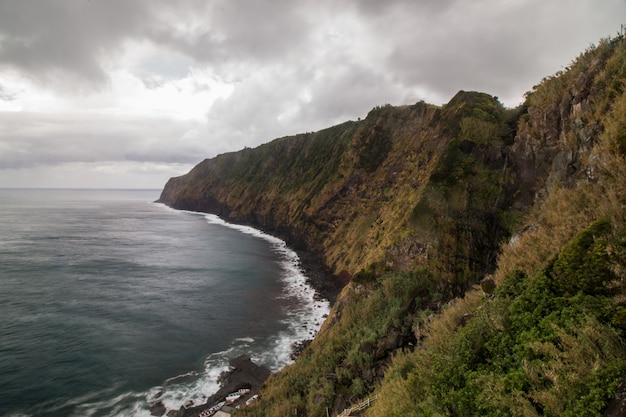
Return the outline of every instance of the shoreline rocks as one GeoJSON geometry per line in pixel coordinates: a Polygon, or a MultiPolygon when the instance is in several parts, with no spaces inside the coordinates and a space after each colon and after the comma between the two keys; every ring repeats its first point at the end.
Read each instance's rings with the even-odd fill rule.
{"type": "Polygon", "coordinates": [[[241,390],[247,391],[235,400],[228,403],[229,407],[234,408],[242,404],[259,393],[263,385],[272,373],[268,368],[255,364],[248,355],[242,355],[229,360],[229,370],[220,376],[220,382],[221,388],[215,393],[209,396],[206,402],[197,406],[181,407],[178,411],[170,410],[167,414],[168,417],[194,417],[216,404],[226,400],[227,396],[232,393],[241,390]]]}

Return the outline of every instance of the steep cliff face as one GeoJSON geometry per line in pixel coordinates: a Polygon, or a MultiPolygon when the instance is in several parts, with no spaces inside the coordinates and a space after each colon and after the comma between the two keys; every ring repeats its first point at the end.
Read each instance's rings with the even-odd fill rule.
{"type": "Polygon", "coordinates": [[[226,154],[201,162],[189,174],[169,180],[159,200],[176,208],[212,212],[232,221],[250,224],[285,238],[294,248],[311,252],[336,275],[349,277],[360,271],[409,270],[434,259],[448,292],[459,294],[493,269],[499,244],[510,234],[517,211],[534,203],[537,194],[554,177],[569,178],[574,172],[559,170],[572,154],[563,138],[563,118],[558,108],[525,107],[507,111],[495,98],[483,93],[461,91],[444,106],[438,107],[421,102],[412,106],[394,107],[388,105],[374,108],[363,121],[345,123],[322,131],[278,139],[257,148],[226,154]],[[544,132],[539,139],[534,131],[544,132]],[[515,129],[521,117],[520,130],[515,129]]]}
{"type": "Polygon", "coordinates": [[[603,47],[586,52],[565,71],[544,79],[519,108],[508,110],[488,94],[461,91],[441,108],[421,102],[411,106],[395,107],[389,105],[374,108],[363,121],[345,123],[322,131],[277,139],[259,147],[221,155],[201,162],[186,175],[169,180],[159,200],[175,208],[215,213],[232,221],[250,224],[284,237],[294,248],[312,252],[336,274],[352,275],[367,268],[409,269],[438,257],[441,270],[450,275],[482,274],[494,269],[495,251],[501,241],[514,230],[517,214],[545,199],[551,190],[575,186],[581,181],[594,180],[594,165],[588,155],[604,128],[598,115],[608,109],[606,87],[615,87],[605,67],[613,54],[613,48],[603,47]]]}
{"type": "Polygon", "coordinates": [[[401,107],[384,106],[373,109],[363,121],[345,123],[322,131],[278,139],[260,147],[222,155],[199,163],[189,174],[169,180],[159,200],[176,208],[212,212],[233,221],[251,224],[283,237],[295,248],[313,252],[337,274],[351,275],[374,265],[395,269],[410,269],[427,261],[433,248],[449,243],[450,261],[441,267],[451,271],[461,265],[479,261],[481,269],[490,269],[494,258],[488,254],[496,248],[499,235],[506,235],[496,213],[510,203],[512,187],[505,186],[508,143],[513,139],[505,124],[512,122],[508,113],[496,99],[483,93],[461,92],[442,108],[422,103],[401,107]],[[460,216],[468,222],[450,238],[453,219],[460,216]],[[484,234],[493,234],[485,248],[474,248],[476,241],[483,240],[484,234]],[[472,253],[458,252],[463,243],[458,239],[469,239],[472,253]],[[484,230],[483,221],[490,222],[490,230],[484,230]]]}
{"type": "Polygon", "coordinates": [[[538,199],[543,199],[553,188],[562,186],[573,187],[579,181],[593,179],[593,168],[585,159],[586,155],[596,143],[603,127],[599,117],[600,113],[607,110],[608,103],[600,103],[606,96],[605,86],[607,74],[605,70],[608,60],[613,56],[611,48],[601,48],[583,54],[568,70],[546,78],[529,93],[525,105],[526,111],[522,116],[511,152],[513,164],[512,168],[516,173],[521,194],[517,203],[524,205],[531,205],[538,199]]]}
{"type": "Polygon", "coordinates": [[[626,407],[618,398],[607,408],[626,370],[626,284],[626,43],[621,36],[588,49],[565,70],[536,84],[521,107],[508,110],[488,94],[461,91],[442,107],[422,103],[401,107],[375,107],[363,121],[349,122],[318,132],[278,139],[268,144],[203,161],[185,176],[169,180],[160,199],[173,207],[212,212],[234,221],[248,223],[282,236],[297,249],[311,251],[336,274],[352,278],[340,295],[322,331],[294,364],[270,379],[259,402],[238,412],[242,416],[325,415],[331,409],[334,415],[358,399],[376,393],[379,399],[366,415],[597,415],[626,407]],[[482,279],[480,291],[471,287],[482,279]]]}

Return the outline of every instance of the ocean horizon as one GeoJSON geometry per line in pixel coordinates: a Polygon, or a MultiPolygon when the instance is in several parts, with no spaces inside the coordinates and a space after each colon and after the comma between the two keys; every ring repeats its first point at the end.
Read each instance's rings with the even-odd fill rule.
{"type": "Polygon", "coordinates": [[[0,190],[0,369],[0,416],[149,416],[149,406],[158,398],[171,411],[191,401],[198,406],[219,388],[217,377],[228,368],[228,359],[247,353],[255,363],[276,371],[291,362],[290,355],[293,343],[314,337],[330,308],[328,301],[319,299],[308,283],[296,254],[282,240],[252,228],[228,223],[214,215],[175,210],[156,202],[160,189],[31,189],[5,188],[0,190]]]}

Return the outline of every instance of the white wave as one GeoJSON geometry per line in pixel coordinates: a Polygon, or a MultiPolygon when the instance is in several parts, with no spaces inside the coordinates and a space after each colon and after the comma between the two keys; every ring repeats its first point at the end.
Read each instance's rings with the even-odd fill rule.
{"type": "MultiPolygon", "coordinates": [[[[176,382],[177,381],[191,378],[195,378],[198,377],[199,373],[195,371],[191,371],[183,374],[168,378],[165,382],[167,384],[171,384],[176,382]]],[[[159,388],[160,387],[154,387],[153,390],[155,390],[159,388]]]]}
{"type": "Polygon", "coordinates": [[[155,205],[160,207],[167,211],[182,213],[187,212],[187,211],[182,210],[178,210],[171,207],[163,203],[156,201],[152,202],[148,202],[148,204],[155,205]]]}
{"type": "Polygon", "coordinates": [[[144,401],[141,401],[141,394],[130,392],[126,392],[116,396],[107,398],[106,397],[99,401],[84,402],[78,405],[74,410],[71,416],[79,417],[89,417],[95,414],[100,413],[105,409],[108,416],[128,416],[130,415],[140,417],[149,415],[149,412],[144,401]],[[142,410],[146,410],[148,414],[142,413],[142,410]],[[133,404],[129,408],[128,404],[133,404]]]}
{"type": "Polygon", "coordinates": [[[245,337],[243,338],[239,338],[235,339],[235,342],[250,343],[252,343],[256,340],[253,338],[249,337],[245,337]]]}
{"type": "MultiPolygon", "coordinates": [[[[169,378],[162,386],[155,386],[143,393],[128,392],[112,397],[105,398],[99,401],[83,401],[75,410],[73,416],[88,417],[94,415],[106,415],[110,417],[150,417],[150,407],[160,401],[169,410],[178,410],[186,404],[200,405],[206,403],[209,396],[218,391],[220,387],[218,381],[221,374],[228,370],[229,360],[244,353],[249,353],[250,343],[254,342],[253,338],[248,338],[235,339],[229,349],[209,355],[204,362],[204,368],[202,372],[189,372],[169,378]]],[[[91,393],[88,400],[93,400],[96,395],[91,393]]]]}

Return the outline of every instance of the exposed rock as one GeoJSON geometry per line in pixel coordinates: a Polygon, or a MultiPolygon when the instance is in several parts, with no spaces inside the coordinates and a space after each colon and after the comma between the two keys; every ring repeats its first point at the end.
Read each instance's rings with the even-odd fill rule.
{"type": "Polygon", "coordinates": [[[339,413],[343,410],[350,404],[349,397],[347,394],[339,394],[335,399],[333,406],[333,415],[339,415],[339,413]]]}
{"type": "Polygon", "coordinates": [[[161,416],[166,413],[166,408],[162,402],[158,401],[157,403],[153,404],[150,408],[150,412],[152,416],[161,416]]]}
{"type": "Polygon", "coordinates": [[[402,334],[398,329],[392,328],[387,335],[383,343],[382,347],[387,351],[392,351],[399,347],[401,343],[402,338],[402,334]]]}
{"type": "Polygon", "coordinates": [[[305,340],[294,342],[292,345],[292,351],[290,355],[291,360],[296,360],[299,355],[309,346],[312,341],[313,340],[307,339],[309,340],[305,340]]]}
{"type": "Polygon", "coordinates": [[[518,244],[520,240],[521,237],[528,233],[534,232],[534,231],[538,230],[539,226],[538,224],[532,224],[525,227],[517,232],[510,238],[509,243],[510,246],[514,246],[518,244]]]}
{"type": "Polygon", "coordinates": [[[336,383],[339,380],[338,377],[336,373],[330,373],[326,374],[326,379],[328,380],[336,383]]]}
{"type": "Polygon", "coordinates": [[[481,280],[480,284],[482,291],[486,294],[491,295],[495,291],[496,285],[494,280],[492,276],[488,276],[481,280]]]}
{"type": "Polygon", "coordinates": [[[474,318],[474,314],[466,313],[460,318],[458,324],[457,323],[457,328],[460,328],[465,326],[470,320],[474,318]]]}
{"type": "Polygon", "coordinates": [[[622,417],[626,416],[626,376],[624,376],[618,388],[614,399],[610,401],[604,413],[603,412],[603,417],[622,417]]]}
{"type": "Polygon", "coordinates": [[[178,414],[182,417],[191,417],[217,403],[224,400],[227,395],[240,389],[250,389],[249,393],[239,398],[233,405],[243,401],[259,393],[260,389],[271,374],[270,370],[252,362],[250,357],[246,355],[242,355],[229,361],[230,370],[220,377],[221,381],[221,388],[207,399],[206,403],[202,405],[187,408],[181,407],[178,414]]]}
{"type": "Polygon", "coordinates": [[[459,147],[462,152],[467,154],[471,154],[476,144],[475,142],[468,140],[463,140],[459,145],[459,147]]]}
{"type": "Polygon", "coordinates": [[[367,354],[371,354],[375,352],[376,350],[376,346],[371,342],[366,342],[362,344],[361,345],[359,349],[359,350],[367,354]]]}

